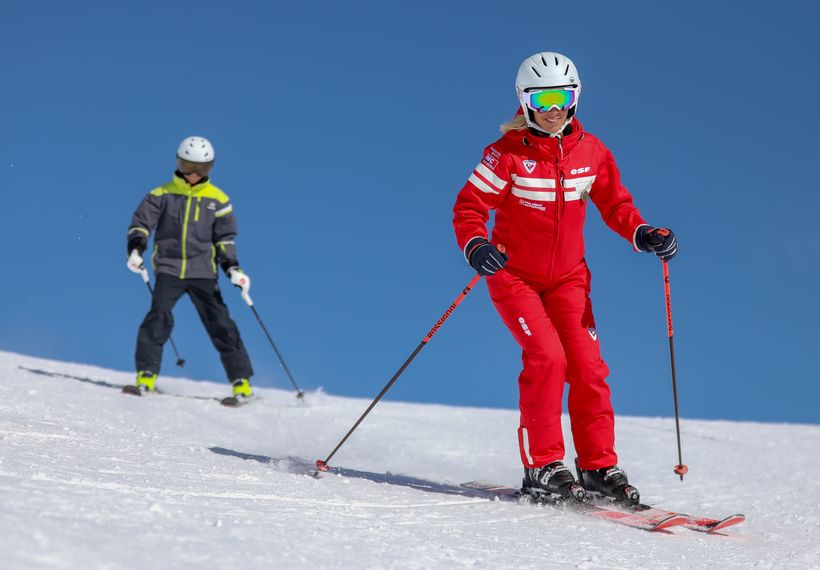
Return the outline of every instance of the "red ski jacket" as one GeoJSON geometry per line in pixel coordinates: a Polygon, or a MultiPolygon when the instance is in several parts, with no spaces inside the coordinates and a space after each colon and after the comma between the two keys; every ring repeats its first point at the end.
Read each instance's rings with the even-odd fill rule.
{"type": "Polygon", "coordinates": [[[561,139],[535,136],[527,130],[512,130],[485,149],[483,157],[456,198],[453,222],[458,243],[463,252],[470,239],[488,236],[486,226],[490,210],[496,210],[491,242],[505,246],[509,260],[506,267],[514,273],[546,284],[565,275],[584,259],[583,227],[588,199],[594,203],[608,226],[635,245],[634,239],[637,228],[646,223],[633,203],[631,195],[621,182],[620,174],[611,152],[594,136],[584,132],[578,120],[572,119],[571,133],[561,139]]]}

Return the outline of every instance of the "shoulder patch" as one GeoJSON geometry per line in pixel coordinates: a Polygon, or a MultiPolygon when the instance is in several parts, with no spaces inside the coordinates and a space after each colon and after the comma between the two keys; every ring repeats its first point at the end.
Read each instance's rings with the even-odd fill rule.
{"type": "Polygon", "coordinates": [[[166,188],[162,187],[158,187],[150,191],[150,195],[157,196],[161,196],[167,193],[167,192],[166,188]]]}
{"type": "Polygon", "coordinates": [[[487,148],[487,149],[481,162],[493,171],[498,166],[501,154],[495,147],[491,146],[487,148]]]}

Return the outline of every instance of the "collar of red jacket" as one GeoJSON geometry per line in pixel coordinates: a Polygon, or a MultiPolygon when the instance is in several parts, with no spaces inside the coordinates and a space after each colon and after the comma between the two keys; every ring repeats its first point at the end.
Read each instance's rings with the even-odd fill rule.
{"type": "MultiPolygon", "coordinates": [[[[574,146],[584,137],[584,130],[577,118],[573,117],[569,125],[570,133],[559,137],[540,136],[533,133],[532,129],[512,130],[507,132],[503,138],[526,147],[533,147],[545,151],[553,153],[558,152],[559,148],[559,140],[564,152],[566,152],[574,146]]],[[[516,114],[524,114],[520,108],[516,114]]]]}

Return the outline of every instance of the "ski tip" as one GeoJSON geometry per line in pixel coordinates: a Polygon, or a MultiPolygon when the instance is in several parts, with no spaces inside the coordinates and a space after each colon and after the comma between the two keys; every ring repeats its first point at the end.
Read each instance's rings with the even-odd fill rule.
{"type": "Polygon", "coordinates": [[[709,528],[708,533],[712,533],[717,532],[724,529],[741,523],[745,521],[745,515],[739,514],[735,514],[718,521],[709,528]]]}
{"type": "Polygon", "coordinates": [[[121,393],[125,394],[137,396],[142,396],[142,393],[138,387],[134,385],[126,385],[122,387],[121,393]]]}
{"type": "Polygon", "coordinates": [[[667,529],[671,527],[685,525],[691,523],[691,519],[687,516],[682,514],[673,514],[657,522],[652,528],[653,531],[667,529]]]}
{"type": "Polygon", "coordinates": [[[486,480],[477,480],[461,483],[460,486],[465,488],[486,491],[491,492],[495,492],[511,490],[515,491],[515,489],[506,485],[494,483],[486,480]]]}
{"type": "Polygon", "coordinates": [[[244,406],[248,404],[253,400],[259,398],[252,393],[251,396],[245,397],[241,397],[231,396],[220,399],[220,403],[224,406],[229,407],[240,407],[244,406]]]}

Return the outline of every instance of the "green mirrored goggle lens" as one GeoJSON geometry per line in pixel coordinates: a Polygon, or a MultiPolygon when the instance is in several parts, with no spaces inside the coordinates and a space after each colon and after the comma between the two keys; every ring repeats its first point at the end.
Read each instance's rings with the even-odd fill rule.
{"type": "Polygon", "coordinates": [[[545,112],[555,108],[559,110],[565,110],[570,108],[575,103],[576,97],[576,92],[572,89],[554,89],[550,90],[545,90],[526,93],[527,99],[527,106],[531,109],[538,112],[545,112]]]}

